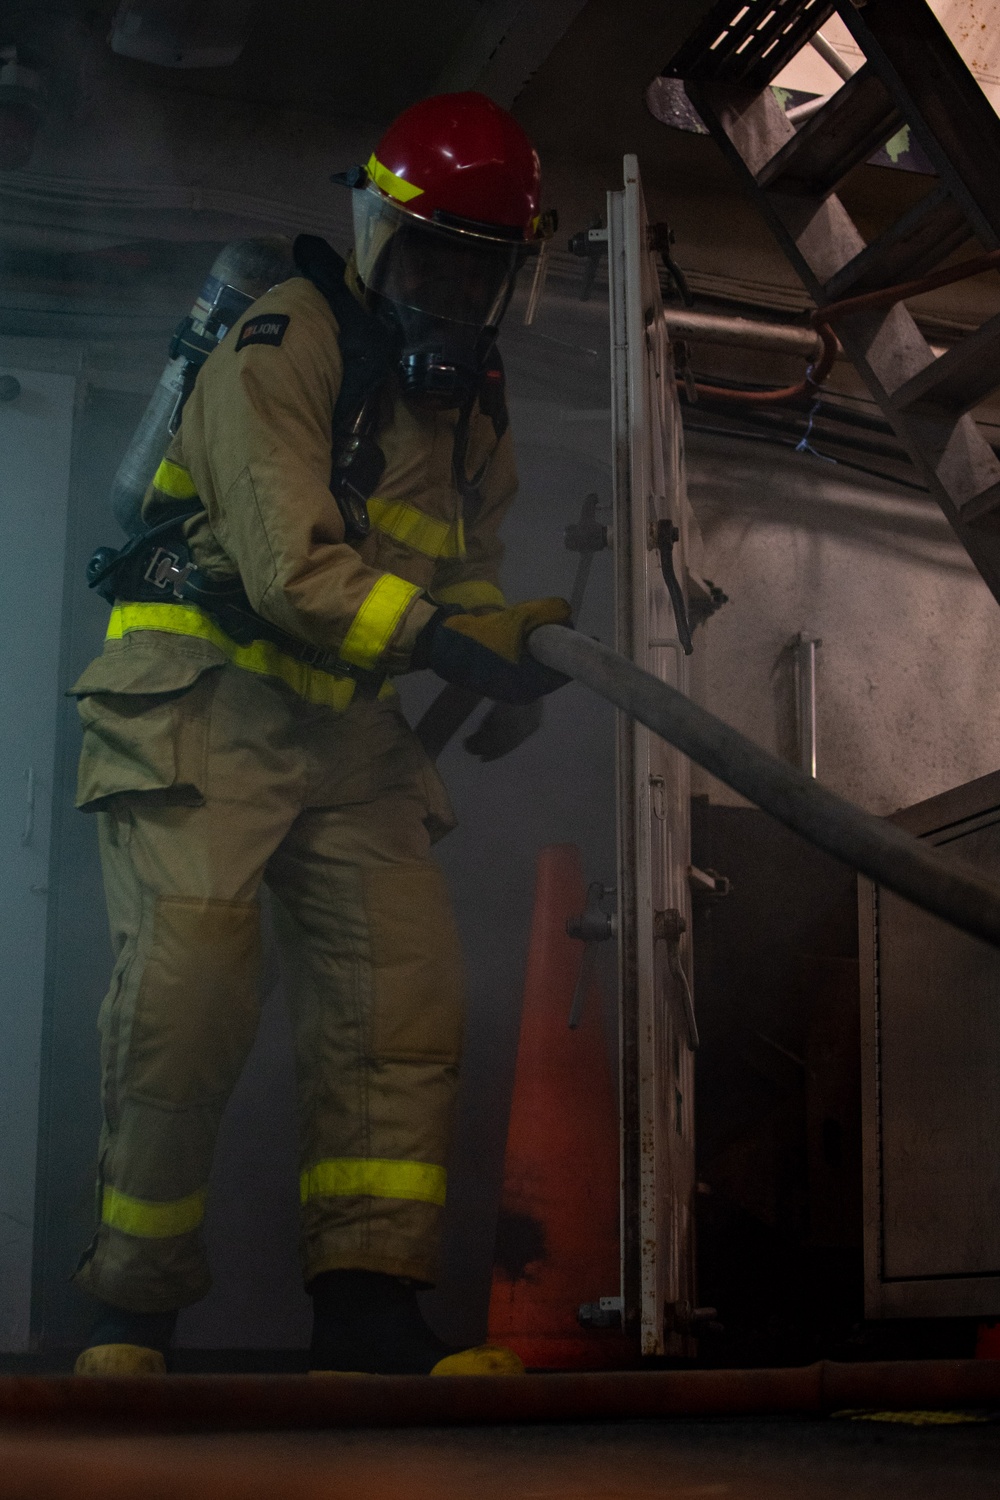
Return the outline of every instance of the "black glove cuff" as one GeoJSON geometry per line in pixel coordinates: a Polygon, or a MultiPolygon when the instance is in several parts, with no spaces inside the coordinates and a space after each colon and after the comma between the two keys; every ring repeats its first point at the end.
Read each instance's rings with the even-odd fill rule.
{"type": "Polygon", "coordinates": [[[465,613],[461,606],[449,604],[440,604],[428,595],[427,602],[436,605],[435,612],[417,635],[411,655],[410,670],[424,670],[430,666],[433,638],[443,620],[457,614],[465,613]]]}

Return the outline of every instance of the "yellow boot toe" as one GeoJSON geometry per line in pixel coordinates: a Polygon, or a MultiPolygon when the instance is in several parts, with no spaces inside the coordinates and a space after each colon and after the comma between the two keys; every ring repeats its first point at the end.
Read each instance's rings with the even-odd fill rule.
{"type": "Polygon", "coordinates": [[[473,1375],[510,1376],[525,1375],[525,1367],[520,1358],[511,1350],[501,1346],[480,1345],[445,1357],[432,1367],[431,1376],[466,1376],[473,1375]]]}
{"type": "Polygon", "coordinates": [[[159,1350],[132,1344],[114,1343],[93,1346],[83,1351],[77,1360],[73,1371],[78,1376],[119,1377],[167,1374],[164,1356],[159,1350]]]}

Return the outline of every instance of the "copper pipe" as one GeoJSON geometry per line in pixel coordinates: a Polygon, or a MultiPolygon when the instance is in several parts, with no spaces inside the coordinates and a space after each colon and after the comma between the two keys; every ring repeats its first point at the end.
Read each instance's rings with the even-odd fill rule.
{"type": "MultiPolygon", "coordinates": [[[[837,357],[840,348],[838,340],[829,325],[817,315],[813,315],[812,326],[822,343],[822,354],[817,363],[808,367],[805,377],[800,381],[788,387],[771,390],[752,391],[734,389],[696,382],[695,387],[699,395],[730,400],[743,404],[774,404],[814,394],[827,378],[837,357]]],[[[684,380],[677,381],[679,388],[684,388],[684,380]]]]}
{"type": "Polygon", "coordinates": [[[838,354],[839,345],[831,325],[832,319],[879,307],[890,307],[899,302],[994,269],[1000,269],[1000,250],[995,250],[914,280],[837,301],[817,309],[812,315],[811,325],[823,341],[824,352],[817,365],[808,369],[805,378],[795,385],[771,391],[742,391],[696,383],[697,393],[741,403],[760,404],[778,403],[814,393],[825,381],[838,354]]]}

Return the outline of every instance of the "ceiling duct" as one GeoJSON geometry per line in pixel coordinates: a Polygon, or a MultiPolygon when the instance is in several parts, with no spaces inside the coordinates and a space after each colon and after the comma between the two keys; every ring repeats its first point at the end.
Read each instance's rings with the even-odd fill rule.
{"type": "Polygon", "coordinates": [[[247,39],[258,0],[184,0],[121,0],[113,20],[109,39],[113,52],[123,56],[169,68],[212,68],[229,66],[239,58],[247,39]]]}
{"type": "Polygon", "coordinates": [[[36,70],[25,66],[19,61],[16,46],[0,47],[0,170],[17,170],[27,165],[33,150],[37,133],[43,117],[44,95],[40,76],[36,70]]]}

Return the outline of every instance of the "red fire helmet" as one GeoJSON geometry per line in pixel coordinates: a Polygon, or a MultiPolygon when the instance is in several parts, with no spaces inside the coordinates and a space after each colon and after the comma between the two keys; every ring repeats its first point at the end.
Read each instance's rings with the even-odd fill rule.
{"type": "Polygon", "coordinates": [[[380,191],[419,218],[440,222],[461,221],[470,228],[531,242],[538,234],[540,206],[540,163],[531,141],[511,115],[487,97],[474,91],[429,97],[404,111],[383,135],[367,165],[368,178],[380,191]]]}
{"type": "Polygon", "coordinates": [[[472,92],[431,97],[405,111],[385,133],[366,165],[332,179],[352,187],[356,269],[367,292],[430,318],[482,328],[499,325],[524,259],[541,248],[539,204],[540,171],[537,153],[513,117],[482,94],[472,92]]]}

